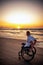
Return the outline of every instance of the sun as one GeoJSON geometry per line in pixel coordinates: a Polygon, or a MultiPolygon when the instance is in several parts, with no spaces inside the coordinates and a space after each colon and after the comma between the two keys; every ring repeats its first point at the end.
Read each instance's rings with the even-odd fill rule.
{"type": "Polygon", "coordinates": [[[20,26],[17,26],[17,29],[20,29],[20,26]]]}

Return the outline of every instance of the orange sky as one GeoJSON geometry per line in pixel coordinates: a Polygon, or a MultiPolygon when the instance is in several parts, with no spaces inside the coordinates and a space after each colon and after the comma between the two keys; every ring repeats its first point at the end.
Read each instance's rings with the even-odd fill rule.
{"type": "Polygon", "coordinates": [[[43,26],[43,24],[39,23],[39,25],[37,24],[35,25],[34,23],[29,25],[30,24],[11,24],[4,22],[0,22],[1,26],[0,24],[0,27],[4,27],[15,28],[19,28],[17,27],[24,28],[34,28],[32,27],[38,28],[42,28],[43,26]]]}
{"type": "Polygon", "coordinates": [[[5,1],[7,2],[3,1],[2,0],[1,9],[1,14],[0,27],[4,27],[17,28],[26,28],[39,27],[43,27],[43,17],[42,12],[43,14],[42,6],[42,2],[37,1],[39,0],[35,1],[30,1],[32,0],[28,1],[7,1],[9,2],[5,1]]]}

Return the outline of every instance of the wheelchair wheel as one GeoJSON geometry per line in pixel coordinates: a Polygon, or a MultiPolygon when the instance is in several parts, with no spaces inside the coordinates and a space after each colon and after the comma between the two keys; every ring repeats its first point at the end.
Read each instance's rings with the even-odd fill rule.
{"type": "Polygon", "coordinates": [[[20,52],[19,50],[18,55],[19,60],[21,60],[21,50],[20,52]]]}
{"type": "Polygon", "coordinates": [[[34,46],[32,50],[31,49],[32,55],[29,51],[28,55],[31,56],[36,54],[36,48],[34,46]]]}
{"type": "Polygon", "coordinates": [[[33,51],[29,52],[28,52],[24,50],[23,49],[21,55],[24,60],[26,61],[30,61],[34,58],[34,54],[33,51]]]}
{"type": "Polygon", "coordinates": [[[32,50],[35,55],[36,53],[36,48],[34,46],[32,50]]]}

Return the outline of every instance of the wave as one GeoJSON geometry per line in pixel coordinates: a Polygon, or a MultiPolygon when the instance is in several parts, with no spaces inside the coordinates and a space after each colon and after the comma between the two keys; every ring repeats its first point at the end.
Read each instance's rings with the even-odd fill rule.
{"type": "Polygon", "coordinates": [[[43,36],[43,34],[39,34],[31,33],[31,35],[36,35],[43,36]]]}

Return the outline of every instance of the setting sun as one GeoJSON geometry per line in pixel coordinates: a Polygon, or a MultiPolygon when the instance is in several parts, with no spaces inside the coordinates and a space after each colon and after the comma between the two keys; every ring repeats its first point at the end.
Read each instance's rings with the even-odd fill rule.
{"type": "Polygon", "coordinates": [[[17,26],[18,29],[20,29],[20,26],[17,26]]]}

